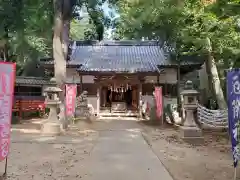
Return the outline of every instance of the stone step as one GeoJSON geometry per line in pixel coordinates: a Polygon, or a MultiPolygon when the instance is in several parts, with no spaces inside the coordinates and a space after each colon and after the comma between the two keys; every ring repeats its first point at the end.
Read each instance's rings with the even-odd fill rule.
{"type": "Polygon", "coordinates": [[[119,112],[111,112],[113,113],[107,112],[103,112],[99,114],[100,118],[101,116],[106,117],[137,117],[139,114],[135,112],[127,112],[123,111],[125,112],[117,111],[119,112]]]}
{"type": "Polygon", "coordinates": [[[138,121],[139,120],[138,117],[124,117],[118,116],[120,117],[114,116],[101,116],[96,119],[100,121],[117,120],[130,121],[138,121]]]}

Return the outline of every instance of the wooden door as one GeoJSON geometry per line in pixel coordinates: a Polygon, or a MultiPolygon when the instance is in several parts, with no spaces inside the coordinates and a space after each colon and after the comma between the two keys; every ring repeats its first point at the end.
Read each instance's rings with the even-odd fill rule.
{"type": "Polygon", "coordinates": [[[137,86],[135,85],[136,86],[132,86],[132,106],[137,109],[138,107],[138,94],[139,94],[137,86]]]}

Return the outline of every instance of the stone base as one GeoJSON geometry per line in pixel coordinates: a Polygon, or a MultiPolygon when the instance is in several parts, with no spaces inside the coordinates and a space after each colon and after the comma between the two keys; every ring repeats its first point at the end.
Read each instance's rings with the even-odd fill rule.
{"type": "Polygon", "coordinates": [[[59,123],[49,122],[45,122],[47,123],[42,124],[42,133],[43,135],[47,135],[56,136],[61,134],[61,124],[59,123]]]}
{"type": "MultiPolygon", "coordinates": [[[[85,116],[80,116],[76,117],[75,121],[77,122],[78,121],[92,122],[96,121],[98,117],[93,115],[91,115],[87,117],[85,116]]],[[[75,123],[74,121],[73,123],[75,123]]]]}
{"type": "Polygon", "coordinates": [[[60,126],[61,130],[63,130],[64,131],[68,129],[69,124],[69,120],[66,121],[62,122],[61,122],[60,126]]]}
{"type": "Polygon", "coordinates": [[[75,112],[75,116],[77,117],[81,117],[84,116],[82,117],[87,116],[90,114],[89,111],[88,107],[79,107],[81,108],[76,108],[75,112]]]}
{"type": "Polygon", "coordinates": [[[203,144],[204,142],[204,138],[203,138],[201,129],[200,129],[197,127],[190,127],[182,126],[180,127],[181,135],[182,139],[186,142],[191,144],[198,145],[203,144]]]}
{"type": "Polygon", "coordinates": [[[127,110],[127,106],[125,102],[112,102],[111,111],[126,111],[127,110]]]}

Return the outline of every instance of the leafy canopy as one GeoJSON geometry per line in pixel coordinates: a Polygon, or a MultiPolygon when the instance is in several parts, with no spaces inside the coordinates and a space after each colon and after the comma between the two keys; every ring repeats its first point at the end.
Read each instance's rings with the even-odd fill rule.
{"type": "MultiPolygon", "coordinates": [[[[37,69],[32,67],[37,65],[39,57],[47,57],[52,56],[53,19],[54,12],[53,9],[53,0],[0,0],[0,19],[1,23],[0,30],[0,59],[3,59],[4,53],[8,55],[7,60],[17,62],[18,71],[17,74],[20,75],[25,72],[22,70],[28,71],[24,74],[28,75],[30,70],[35,71],[37,69]]],[[[76,40],[79,39],[102,39],[105,27],[108,27],[109,23],[109,18],[103,13],[102,4],[106,1],[98,0],[70,0],[70,8],[64,13],[64,18],[71,21],[71,38],[76,40]],[[79,13],[84,7],[89,17],[88,21],[82,21],[82,17],[79,13]]],[[[108,1],[109,5],[114,5],[116,0],[108,1]]],[[[31,72],[30,75],[35,74],[31,72]]]]}
{"type": "Polygon", "coordinates": [[[239,26],[239,17],[238,13],[240,9],[239,0],[226,1],[228,0],[211,1],[187,0],[182,1],[176,0],[162,0],[158,1],[152,0],[147,1],[143,0],[124,0],[118,3],[118,11],[120,15],[117,24],[117,30],[115,36],[118,39],[140,39],[144,37],[147,39],[155,39],[167,42],[170,46],[171,44],[177,52],[181,54],[198,53],[204,53],[208,47],[206,41],[206,37],[211,40],[213,52],[218,59],[227,61],[231,59],[233,64],[235,63],[239,54],[240,41],[239,26]]]}

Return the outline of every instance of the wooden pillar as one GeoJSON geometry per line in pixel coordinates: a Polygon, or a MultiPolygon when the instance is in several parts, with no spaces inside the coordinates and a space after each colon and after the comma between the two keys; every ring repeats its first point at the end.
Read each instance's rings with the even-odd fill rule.
{"type": "Polygon", "coordinates": [[[80,93],[78,94],[81,94],[83,90],[83,82],[82,75],[78,75],[80,76],[80,93]]]}
{"type": "Polygon", "coordinates": [[[139,103],[138,107],[139,111],[139,117],[142,118],[142,81],[140,81],[139,86],[139,100],[138,105],[139,103]]]}
{"type": "Polygon", "coordinates": [[[102,86],[98,85],[97,90],[97,116],[99,116],[100,112],[100,97],[101,91],[101,87],[102,86]]]}
{"type": "Polygon", "coordinates": [[[112,112],[112,107],[113,95],[114,85],[115,84],[111,83],[112,91],[111,89],[111,93],[110,97],[111,95],[110,102],[110,110],[109,108],[111,114],[112,112]]]}
{"type": "MultiPolygon", "coordinates": [[[[105,87],[103,93],[101,93],[102,95],[102,99],[103,97],[102,102],[101,104],[105,107],[106,107],[106,99],[107,95],[106,92],[107,94],[105,87]]],[[[102,89],[101,88],[101,90],[102,90],[102,89]]]]}

